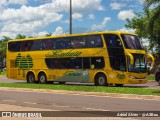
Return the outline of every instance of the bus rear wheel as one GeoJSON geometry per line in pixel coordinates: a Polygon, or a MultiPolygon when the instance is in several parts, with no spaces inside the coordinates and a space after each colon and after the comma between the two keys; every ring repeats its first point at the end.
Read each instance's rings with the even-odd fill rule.
{"type": "Polygon", "coordinates": [[[95,85],[98,86],[106,86],[107,84],[107,79],[105,75],[103,74],[98,74],[95,78],[95,85]]]}
{"type": "Polygon", "coordinates": [[[28,73],[27,76],[27,83],[35,83],[35,75],[31,72],[32,73],[28,73]]]}
{"type": "Polygon", "coordinates": [[[122,84],[114,84],[118,87],[122,87],[124,85],[122,84]]]}
{"type": "Polygon", "coordinates": [[[40,73],[38,76],[38,80],[40,84],[45,84],[47,82],[47,78],[45,73],[40,73]]]}
{"type": "Polygon", "coordinates": [[[65,82],[59,82],[59,84],[65,84],[65,82]]]}

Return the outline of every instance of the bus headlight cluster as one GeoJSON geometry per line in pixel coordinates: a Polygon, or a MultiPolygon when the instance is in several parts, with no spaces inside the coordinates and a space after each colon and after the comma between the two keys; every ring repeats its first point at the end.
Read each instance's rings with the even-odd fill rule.
{"type": "Polygon", "coordinates": [[[128,76],[132,79],[135,79],[137,77],[132,76],[128,76]]]}

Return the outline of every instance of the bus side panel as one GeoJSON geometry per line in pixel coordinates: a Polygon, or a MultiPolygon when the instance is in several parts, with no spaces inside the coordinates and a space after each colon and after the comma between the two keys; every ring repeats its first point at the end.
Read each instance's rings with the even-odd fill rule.
{"type": "Polygon", "coordinates": [[[79,82],[88,83],[89,81],[89,72],[87,70],[77,69],[72,70],[68,69],[69,70],[66,69],[62,70],[58,69],[60,70],[54,70],[57,71],[57,74],[53,74],[54,76],[54,81],[59,82],[79,82]]]}

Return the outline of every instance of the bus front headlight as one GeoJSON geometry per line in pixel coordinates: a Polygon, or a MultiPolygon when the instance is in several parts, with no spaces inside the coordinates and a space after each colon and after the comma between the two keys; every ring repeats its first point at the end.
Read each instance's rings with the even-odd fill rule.
{"type": "Polygon", "coordinates": [[[135,79],[137,77],[132,76],[128,76],[132,79],[135,79]]]}

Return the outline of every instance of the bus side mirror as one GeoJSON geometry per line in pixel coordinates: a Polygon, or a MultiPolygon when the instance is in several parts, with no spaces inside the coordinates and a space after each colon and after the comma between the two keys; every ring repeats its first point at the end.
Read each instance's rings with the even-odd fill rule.
{"type": "Polygon", "coordinates": [[[134,59],[133,55],[127,52],[126,51],[126,55],[129,56],[130,60],[130,63],[131,65],[134,64],[134,59]]]}
{"type": "Polygon", "coordinates": [[[155,61],[153,56],[151,54],[147,54],[147,57],[151,58],[152,62],[151,64],[151,68],[153,68],[154,64],[154,60],[155,61]]]}

